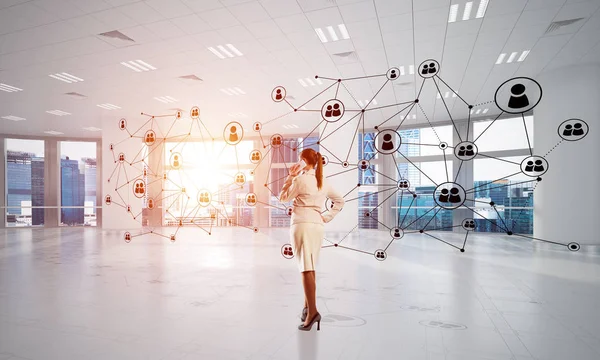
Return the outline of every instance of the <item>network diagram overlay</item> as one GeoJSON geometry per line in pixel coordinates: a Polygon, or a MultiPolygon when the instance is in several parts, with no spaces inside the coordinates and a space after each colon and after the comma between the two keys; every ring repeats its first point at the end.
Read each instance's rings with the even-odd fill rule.
{"type": "MultiPolygon", "coordinates": [[[[200,118],[200,109],[194,106],[189,112],[189,131],[174,134],[173,125],[161,128],[158,118],[170,118],[171,123],[184,119],[184,115],[180,110],[173,114],[156,116],[141,113],[148,118],[142,126],[130,132],[126,119],[119,120],[118,125],[125,135],[121,142],[109,145],[115,166],[107,181],[114,186],[114,193],[105,195],[105,204],[118,206],[144,227],[139,234],[124,233],[124,241],[129,242],[135,237],[150,234],[164,237],[174,242],[180,227],[189,223],[211,235],[217,218],[224,219],[228,225],[242,226],[229,216],[221,197],[227,193],[244,191],[247,179],[238,162],[237,171],[224,173],[221,178],[228,179],[229,185],[212,190],[193,180],[195,199],[187,194],[191,192],[182,185],[184,178],[192,180],[186,172],[185,160],[182,153],[190,138],[200,138],[204,147],[203,154],[218,163],[221,156],[232,150],[237,160],[241,156],[248,156],[255,168],[249,173],[254,175],[257,168],[265,161],[270,161],[266,179],[255,179],[256,186],[264,185],[274,197],[278,198],[273,185],[282,179],[270,178],[275,153],[287,147],[294,151],[303,146],[318,145],[323,156],[323,165],[338,168],[330,177],[351,172],[375,171],[387,184],[377,184],[384,199],[371,209],[363,211],[362,216],[372,218],[389,231],[389,241],[385,247],[369,251],[348,246],[343,241],[358,228],[358,223],[336,242],[325,238],[323,248],[335,247],[367,254],[380,261],[386,260],[388,248],[409,233],[419,233],[464,252],[470,234],[476,231],[475,219],[467,217],[451,228],[462,227],[466,232],[464,241],[457,245],[443,239],[443,233],[430,233],[449,229],[429,226],[436,214],[442,210],[467,209],[486,221],[493,222],[471,204],[482,201],[475,199],[476,187],[468,187],[460,183],[459,176],[465,162],[483,158],[512,163],[514,171],[500,178],[478,186],[493,184],[491,189],[513,186],[533,180],[537,182],[532,191],[551,168],[548,158],[562,144],[583,140],[589,131],[588,123],[580,119],[566,119],[557,128],[557,144],[543,154],[533,152],[524,114],[539,104],[543,94],[540,84],[531,78],[515,76],[499,85],[492,101],[501,111],[477,137],[469,139],[472,109],[479,104],[472,105],[439,76],[441,65],[434,59],[422,61],[417,70],[422,79],[416,98],[410,101],[388,104],[377,104],[374,100],[381,91],[399,78],[402,72],[395,67],[382,74],[342,79],[314,76],[322,82],[329,82],[321,92],[299,105],[291,104],[284,86],[276,86],[270,95],[274,102],[288,105],[289,112],[264,122],[255,122],[250,130],[259,136],[262,148],[253,150],[248,154],[239,154],[238,145],[244,137],[244,128],[236,121],[226,124],[218,145],[200,118]],[[418,99],[426,86],[432,86],[441,95],[441,86],[449,90],[468,111],[466,138],[461,135],[444,96],[439,96],[460,142],[452,147],[438,137],[439,144],[412,143],[403,139],[399,131],[414,109],[421,112],[433,130],[435,130],[418,99]],[[520,163],[493,157],[479,152],[478,144],[483,134],[492,131],[497,120],[505,114],[520,115],[523,120],[523,129],[529,145],[529,155],[520,163]],[[404,153],[400,149],[403,143],[418,146],[438,146],[446,159],[458,158],[460,165],[454,177],[446,168],[446,182],[436,182],[404,153]],[[315,126],[296,147],[290,148],[280,133],[268,131],[269,127],[287,117],[302,112],[319,113],[315,126]],[[348,162],[354,142],[359,141],[359,130],[365,133],[365,121],[371,111],[392,107],[399,110],[375,126],[374,153],[353,163],[348,162]],[[175,221],[176,230],[168,235],[159,227],[152,228],[141,222],[141,213],[134,214],[129,204],[130,195],[144,199],[144,209],[154,211],[160,205],[175,221]],[[406,174],[399,169],[396,159],[397,154],[435,185],[434,194],[422,195],[414,192],[406,174]],[[387,225],[372,215],[393,196],[411,199],[404,216],[400,216],[403,202],[399,203],[399,214],[395,223],[387,225]],[[381,79],[381,86],[371,99],[361,104],[356,99],[345,83],[364,80],[381,79]],[[327,145],[328,139],[336,132],[355,125],[354,136],[348,139],[348,150],[338,153],[330,151],[327,145]],[[396,179],[373,168],[370,163],[376,155],[393,159],[398,175],[396,179]],[[416,204],[418,196],[433,196],[433,206],[412,221],[406,221],[406,214],[416,204]],[[141,141],[140,151],[130,159],[117,148],[126,141],[141,141]],[[499,185],[494,183],[522,174],[531,179],[523,182],[499,185]],[[417,231],[408,228],[428,215],[432,218],[417,231]],[[355,101],[350,105],[339,99],[343,90],[355,101]],[[158,157],[157,168],[151,168],[149,158],[153,155],[158,157]],[[160,182],[160,190],[149,193],[149,187],[160,182]],[[303,142],[318,136],[318,140],[310,145],[303,142]],[[328,125],[335,123],[342,124],[327,132],[328,125]],[[316,98],[322,95],[330,97],[324,103],[316,98]],[[202,213],[208,214],[202,222],[196,222],[202,213]],[[189,211],[189,202],[195,205],[189,211]]],[[[493,224],[509,235],[564,246],[571,251],[578,251],[581,246],[575,242],[564,243],[553,239],[543,239],[513,232],[521,214],[508,221],[502,217],[494,202],[484,202],[496,213],[498,221],[493,224]]],[[[258,204],[283,210],[291,217],[294,208],[286,203],[273,204],[259,201],[256,193],[247,191],[244,206],[252,208],[258,204]]],[[[361,196],[351,194],[363,185],[360,181],[342,190],[346,202],[358,201],[361,196]]],[[[280,254],[289,259],[294,256],[291,245],[284,244],[280,254]]],[[[323,213],[332,206],[329,198],[323,206],[323,213]]],[[[254,232],[260,231],[257,227],[243,226],[254,232]]]]}

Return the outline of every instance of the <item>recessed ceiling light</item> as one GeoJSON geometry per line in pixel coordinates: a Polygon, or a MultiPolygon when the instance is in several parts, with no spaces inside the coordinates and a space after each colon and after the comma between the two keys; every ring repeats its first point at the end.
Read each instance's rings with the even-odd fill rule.
{"type": "Polygon", "coordinates": [[[409,65],[409,74],[412,75],[414,74],[414,65],[409,65]]]}
{"type": "Polygon", "coordinates": [[[506,55],[506,53],[501,53],[498,57],[496,63],[497,64],[501,64],[503,61],[506,55]]]}
{"type": "Polygon", "coordinates": [[[230,58],[232,58],[236,56],[243,56],[243,53],[236,48],[236,47],[231,44],[225,44],[225,46],[221,45],[217,45],[215,49],[215,47],[208,47],[207,49],[213,53],[213,54],[221,59],[230,58]]]}
{"type": "Polygon", "coordinates": [[[482,18],[485,14],[488,4],[489,0],[481,0],[479,4],[478,10],[476,14],[476,18],[482,18]]]}
{"type": "Polygon", "coordinates": [[[482,112],[484,114],[488,112],[489,110],[489,108],[485,108],[482,112]]]}
{"type": "Polygon", "coordinates": [[[465,5],[463,16],[462,20],[464,21],[469,20],[471,14],[473,2],[467,2],[465,5]]]}
{"type": "Polygon", "coordinates": [[[481,113],[481,109],[477,109],[475,113],[477,115],[481,113]]]}
{"type": "Polygon", "coordinates": [[[104,109],[109,110],[111,110],[120,109],[121,107],[108,103],[103,103],[105,104],[98,104],[97,106],[104,109]]]}
{"type": "Polygon", "coordinates": [[[10,92],[15,92],[22,91],[24,90],[13,86],[12,86],[2,83],[0,83],[0,89],[1,91],[10,92]]]}
{"type": "Polygon", "coordinates": [[[156,70],[157,69],[153,66],[141,60],[135,60],[133,61],[121,62],[122,65],[127,67],[137,72],[156,70]]]}
{"type": "Polygon", "coordinates": [[[65,133],[61,132],[52,130],[47,130],[49,131],[44,131],[44,133],[51,135],[61,135],[65,133]]]}
{"type": "Polygon", "coordinates": [[[9,116],[3,116],[2,118],[7,120],[16,121],[23,121],[27,119],[20,117],[12,115],[7,115],[9,116]]]}
{"type": "Polygon", "coordinates": [[[523,51],[517,60],[519,62],[520,62],[524,61],[530,52],[530,50],[527,50],[523,51]]]}
{"type": "Polygon", "coordinates": [[[240,88],[238,87],[234,87],[232,88],[224,88],[220,89],[220,91],[230,96],[235,95],[243,95],[247,93],[240,88]]]}
{"type": "Polygon", "coordinates": [[[59,110],[50,110],[45,112],[51,114],[58,116],[62,116],[71,115],[71,113],[66,112],[59,110]]]}
{"type": "Polygon", "coordinates": [[[68,83],[82,82],[84,80],[80,78],[70,74],[64,72],[62,73],[58,73],[49,75],[49,77],[68,83]]]}
{"type": "Polygon", "coordinates": [[[451,23],[456,21],[457,17],[459,4],[454,4],[450,6],[450,8],[448,22],[451,23]]]}
{"type": "Polygon", "coordinates": [[[95,132],[103,130],[101,128],[93,127],[84,127],[81,129],[88,131],[90,131],[95,132]]]}
{"type": "Polygon", "coordinates": [[[349,39],[350,37],[346,27],[344,24],[339,24],[337,27],[340,33],[339,37],[334,27],[335,26],[327,26],[326,28],[329,35],[329,39],[326,35],[322,28],[315,28],[316,33],[322,43],[326,43],[330,40],[334,42],[340,40],[340,36],[343,39],[349,39]]]}
{"type": "Polygon", "coordinates": [[[154,99],[163,103],[174,103],[180,101],[170,96],[161,96],[159,97],[155,97],[154,99]]]}
{"type": "Polygon", "coordinates": [[[516,52],[512,52],[510,56],[508,58],[506,62],[507,63],[512,63],[518,53],[516,52]]]}
{"type": "Polygon", "coordinates": [[[306,77],[308,78],[298,79],[298,82],[304,87],[320,85],[322,84],[322,82],[319,78],[313,79],[306,77]]]}

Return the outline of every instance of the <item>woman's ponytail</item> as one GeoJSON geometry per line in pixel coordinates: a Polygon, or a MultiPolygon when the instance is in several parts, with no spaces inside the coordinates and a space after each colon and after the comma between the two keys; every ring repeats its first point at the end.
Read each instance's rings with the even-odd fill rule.
{"type": "Polygon", "coordinates": [[[317,186],[319,190],[322,188],[323,182],[323,160],[322,156],[320,152],[316,152],[316,165],[315,163],[316,169],[316,174],[317,186]]]}

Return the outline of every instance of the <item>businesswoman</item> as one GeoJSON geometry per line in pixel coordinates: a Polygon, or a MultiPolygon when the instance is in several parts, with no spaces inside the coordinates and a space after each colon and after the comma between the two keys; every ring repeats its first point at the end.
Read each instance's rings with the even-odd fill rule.
{"type": "Polygon", "coordinates": [[[297,327],[301,330],[309,331],[314,323],[317,322],[317,330],[320,330],[321,317],[316,307],[316,284],[315,269],[324,236],[324,224],[330,221],[337,215],[344,205],[344,199],[331,187],[323,176],[323,166],[321,154],[311,149],[304,149],[300,155],[300,162],[289,169],[289,174],[280,193],[280,200],[285,203],[293,199],[293,211],[291,219],[291,245],[298,262],[299,269],[302,274],[302,280],[305,296],[305,302],[301,320],[304,322],[297,327]],[[332,205],[323,215],[321,212],[327,197],[332,201],[332,205]]]}

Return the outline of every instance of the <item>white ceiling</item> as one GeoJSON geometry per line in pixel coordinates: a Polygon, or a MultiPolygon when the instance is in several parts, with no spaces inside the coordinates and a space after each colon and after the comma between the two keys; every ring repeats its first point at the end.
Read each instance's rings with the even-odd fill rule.
{"type": "MultiPolygon", "coordinates": [[[[187,113],[192,106],[200,106],[202,118],[215,135],[230,121],[236,120],[248,126],[256,121],[264,122],[290,111],[286,104],[271,102],[271,90],[278,85],[285,86],[291,103],[298,106],[324,89],[331,81],[315,87],[302,87],[297,79],[316,76],[350,78],[384,73],[391,67],[416,65],[429,58],[437,59],[441,65],[440,76],[470,104],[490,102],[498,85],[512,76],[536,76],[540,72],[559,67],[600,61],[600,0],[491,0],[484,18],[448,23],[450,4],[460,4],[459,20],[466,1],[446,0],[124,0],[0,0],[0,82],[24,90],[17,92],[0,92],[0,117],[12,115],[27,119],[17,122],[0,118],[0,133],[41,136],[48,129],[76,137],[101,137],[101,132],[90,132],[82,128],[116,126],[119,118],[139,117],[141,112],[159,115],[174,113],[173,108],[181,108],[187,113]],[[313,28],[346,24],[351,39],[322,44],[313,28]],[[206,48],[231,43],[244,54],[240,57],[219,59],[206,48]],[[532,50],[524,62],[494,65],[499,54],[532,50]],[[141,59],[158,70],[137,73],[119,63],[141,59]],[[551,22],[581,17],[585,19],[548,34],[544,34],[551,22]],[[63,72],[82,78],[83,82],[69,84],[53,79],[48,75],[63,72]],[[107,39],[97,34],[119,30],[136,43],[107,39]],[[218,89],[240,87],[247,94],[229,97],[218,89]],[[170,96],[180,101],[173,104],[164,104],[153,99],[160,96],[170,96]],[[122,108],[110,111],[96,106],[105,102],[122,108]],[[61,117],[45,113],[56,109],[71,113],[61,117]],[[355,51],[356,57],[342,58],[332,54],[355,51]],[[178,79],[192,74],[202,78],[202,82],[178,79]],[[85,94],[84,100],[67,96],[68,91],[85,94]],[[237,113],[247,114],[241,119],[237,113]]],[[[389,84],[377,95],[378,106],[414,100],[422,81],[418,75],[406,75],[389,84]]],[[[297,132],[311,130],[320,120],[317,112],[294,113],[271,123],[269,132],[297,132]],[[299,128],[285,129],[288,124],[296,124],[299,128]]],[[[421,105],[431,122],[449,120],[433,82],[428,81],[420,98],[421,105]]],[[[370,100],[385,81],[385,76],[363,80],[348,81],[346,85],[356,100],[370,100]]],[[[400,109],[393,107],[368,113],[367,125],[376,125],[400,109]]],[[[454,118],[465,118],[468,110],[456,97],[447,100],[454,118]]],[[[328,93],[307,105],[307,109],[320,109],[322,102],[334,94],[328,93]]],[[[359,108],[342,86],[340,93],[347,107],[359,108]]],[[[406,124],[427,121],[420,110],[406,124]]],[[[499,112],[492,104],[487,104],[489,116],[499,112]]],[[[398,124],[401,118],[397,117],[389,122],[398,124]]],[[[480,0],[474,0],[474,13],[480,0]]]]}

